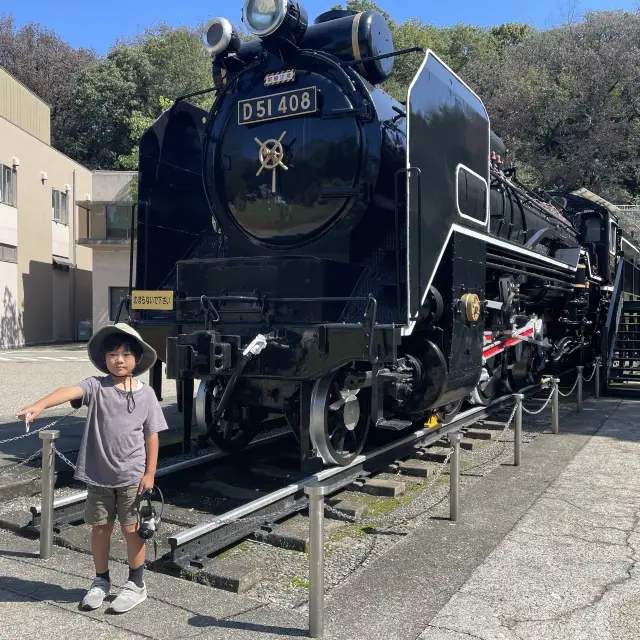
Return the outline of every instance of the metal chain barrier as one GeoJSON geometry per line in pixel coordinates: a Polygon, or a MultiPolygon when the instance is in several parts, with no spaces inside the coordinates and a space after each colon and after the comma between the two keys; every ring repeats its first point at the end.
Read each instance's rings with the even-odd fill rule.
{"type": "Polygon", "coordinates": [[[61,451],[54,446],[53,445],[53,450],[54,454],[60,458],[62,460],[75,471],[76,469],[76,465],[69,460],[61,451]]]}
{"type": "MultiPolygon", "coordinates": [[[[524,405],[522,406],[523,412],[529,415],[537,415],[543,412],[552,400],[554,390],[552,385],[551,389],[550,394],[541,408],[537,410],[531,410],[527,409],[524,405]]],[[[594,370],[595,372],[595,367],[594,370]]]]}
{"type": "Polygon", "coordinates": [[[503,445],[507,442],[503,439],[512,424],[517,411],[517,403],[513,408],[509,417],[503,429],[498,436],[497,440],[490,446],[468,454],[471,464],[466,464],[461,470],[461,474],[469,471],[484,463],[489,462],[489,460],[477,463],[473,463],[473,460],[478,457],[490,457],[486,454],[490,454],[501,445],[503,445]]]}
{"type": "Polygon", "coordinates": [[[597,369],[597,365],[594,361],[593,365],[593,369],[590,376],[587,378],[586,379],[583,375],[583,382],[585,382],[587,383],[591,381],[595,375],[596,367],[597,369]]]}
{"type": "Polygon", "coordinates": [[[579,376],[579,374],[577,374],[576,379],[573,386],[569,392],[565,393],[563,393],[558,387],[558,392],[560,396],[565,397],[569,397],[577,387],[579,376]]]}
{"type": "Polygon", "coordinates": [[[35,435],[41,431],[48,429],[54,426],[59,422],[68,417],[76,413],[79,409],[73,409],[71,412],[56,419],[50,423],[36,430],[32,431],[10,438],[0,441],[0,445],[12,442],[35,435]]]}
{"type": "MultiPolygon", "coordinates": [[[[4,475],[14,470],[19,467],[27,465],[28,463],[41,456],[43,450],[41,447],[39,450],[29,456],[25,459],[19,462],[8,467],[0,468],[0,476],[4,475]]],[[[39,469],[36,470],[39,472],[39,469]]]]}

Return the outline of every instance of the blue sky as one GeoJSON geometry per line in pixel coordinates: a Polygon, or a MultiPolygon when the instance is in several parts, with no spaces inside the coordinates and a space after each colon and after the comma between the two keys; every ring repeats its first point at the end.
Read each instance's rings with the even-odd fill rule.
{"type": "MultiPolygon", "coordinates": [[[[53,29],[74,46],[92,47],[100,54],[106,53],[116,38],[132,36],[146,27],[162,22],[175,26],[184,25],[195,26],[200,22],[219,15],[227,17],[233,22],[239,22],[242,0],[213,0],[206,2],[195,0],[109,0],[89,3],[85,0],[31,0],[7,4],[0,0],[0,12],[11,12],[19,26],[30,21],[35,21],[53,29]]],[[[527,22],[539,28],[547,28],[562,21],[563,10],[572,5],[576,6],[578,14],[591,9],[619,9],[634,10],[638,0],[537,0],[530,2],[515,0],[508,2],[501,0],[430,0],[379,0],[378,3],[398,21],[414,16],[440,26],[446,26],[460,22],[486,26],[511,21],[527,22]]],[[[337,0],[303,0],[311,19],[337,2],[337,0]]]]}

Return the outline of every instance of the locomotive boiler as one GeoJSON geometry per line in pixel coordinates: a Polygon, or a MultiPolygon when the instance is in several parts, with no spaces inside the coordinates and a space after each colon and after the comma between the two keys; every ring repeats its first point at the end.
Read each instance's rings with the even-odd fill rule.
{"type": "Polygon", "coordinates": [[[143,135],[140,145],[136,288],[132,295],[136,327],[166,361],[168,378],[200,380],[195,410],[203,435],[227,451],[239,451],[278,416],[287,422],[299,441],[303,468],[350,463],[363,449],[372,430],[397,431],[449,421],[465,402],[488,405],[499,393],[518,391],[542,374],[595,351],[612,275],[608,256],[609,230],[600,234],[596,242],[585,243],[585,221],[597,209],[601,229],[609,229],[610,214],[589,198],[531,191],[518,182],[515,168],[506,164],[504,143],[492,132],[482,100],[430,50],[395,50],[388,24],[378,12],[328,11],[309,24],[305,9],[294,0],[246,0],[243,18],[255,39],[243,43],[228,20],[216,18],[205,27],[204,45],[211,54],[215,97],[208,113],[181,98],[143,135]],[[378,86],[391,75],[396,57],[421,55],[422,63],[409,88],[406,104],[396,101],[378,86]],[[170,292],[168,309],[158,308],[152,292],[170,292]]]}

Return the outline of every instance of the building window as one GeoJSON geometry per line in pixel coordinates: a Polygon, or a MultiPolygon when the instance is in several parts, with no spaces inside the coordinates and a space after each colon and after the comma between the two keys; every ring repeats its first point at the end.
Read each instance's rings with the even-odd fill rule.
{"type": "Polygon", "coordinates": [[[68,224],[68,197],[66,192],[62,192],[52,188],[52,219],[63,224],[68,224]]]}
{"type": "Polygon", "coordinates": [[[8,245],[0,244],[0,261],[15,263],[17,263],[17,248],[13,246],[8,245]]]}
{"type": "Polygon", "coordinates": [[[0,164],[0,202],[1,202],[10,206],[16,206],[16,174],[11,167],[0,164]]]}
{"type": "Polygon", "coordinates": [[[131,207],[123,206],[108,205],[106,208],[106,239],[130,239],[131,215],[131,207]]]}
{"type": "Polygon", "coordinates": [[[129,291],[129,287],[109,287],[109,320],[115,322],[117,317],[121,301],[127,298],[129,291]]]}

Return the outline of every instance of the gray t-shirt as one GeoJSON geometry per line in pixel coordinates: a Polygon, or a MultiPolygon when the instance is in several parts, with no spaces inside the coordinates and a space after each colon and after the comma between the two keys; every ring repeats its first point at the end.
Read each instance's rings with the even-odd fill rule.
{"type": "Polygon", "coordinates": [[[169,429],[153,389],[148,385],[139,385],[130,393],[116,388],[111,376],[92,376],[79,383],[84,392],[82,404],[88,407],[88,414],[77,460],[75,478],[88,484],[107,487],[121,487],[138,483],[144,474],[146,467],[145,435],[169,429]]]}

